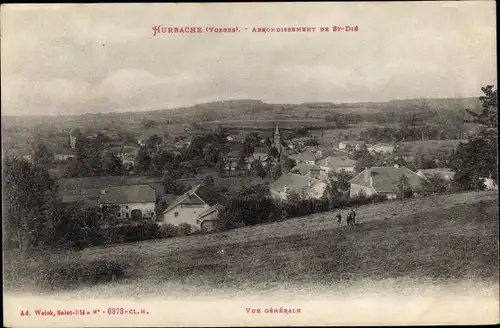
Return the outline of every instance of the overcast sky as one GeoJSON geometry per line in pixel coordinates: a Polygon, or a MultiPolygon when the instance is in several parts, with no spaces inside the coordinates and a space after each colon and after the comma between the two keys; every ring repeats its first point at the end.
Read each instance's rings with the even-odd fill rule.
{"type": "Polygon", "coordinates": [[[47,115],[161,109],[225,99],[256,99],[277,103],[381,101],[425,97],[463,97],[479,95],[481,85],[496,84],[496,49],[495,2],[477,2],[454,3],[324,3],[213,4],[45,5],[3,6],[1,18],[2,50],[2,114],[11,115],[43,114],[47,115]],[[251,33],[252,27],[277,27],[294,26],[317,27],[335,25],[358,25],[359,32],[299,33],[251,33]],[[160,24],[164,26],[237,27],[243,32],[231,34],[185,34],[153,36],[152,27],[160,24]]]}

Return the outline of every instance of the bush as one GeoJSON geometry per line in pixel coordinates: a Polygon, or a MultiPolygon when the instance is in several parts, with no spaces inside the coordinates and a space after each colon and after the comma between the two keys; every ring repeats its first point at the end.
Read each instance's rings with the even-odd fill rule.
{"type": "Polygon", "coordinates": [[[171,224],[165,224],[160,226],[158,231],[157,238],[166,238],[175,237],[179,235],[179,231],[178,231],[177,227],[171,224]]]}
{"type": "Polygon", "coordinates": [[[103,260],[94,260],[86,263],[70,262],[48,263],[40,267],[40,269],[37,277],[36,277],[39,287],[46,288],[61,288],[76,287],[83,284],[95,284],[112,281],[125,276],[125,272],[121,264],[115,261],[103,260]]]}
{"type": "Polygon", "coordinates": [[[192,228],[192,226],[186,223],[181,223],[177,228],[179,236],[186,236],[190,234],[191,234],[192,228]]]}

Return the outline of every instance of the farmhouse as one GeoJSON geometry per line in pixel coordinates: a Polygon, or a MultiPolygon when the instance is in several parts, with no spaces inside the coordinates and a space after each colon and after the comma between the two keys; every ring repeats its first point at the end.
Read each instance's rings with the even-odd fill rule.
{"type": "Polygon", "coordinates": [[[341,150],[360,150],[364,143],[363,141],[343,141],[339,143],[338,148],[341,150]]]}
{"type": "Polygon", "coordinates": [[[293,173],[311,177],[312,178],[318,179],[322,181],[324,181],[328,180],[328,174],[323,171],[322,171],[320,167],[315,165],[303,163],[300,163],[291,169],[290,172],[293,173]]]}
{"type": "Polygon", "coordinates": [[[9,149],[5,151],[2,156],[4,157],[8,156],[17,157],[25,160],[29,162],[32,162],[33,160],[33,152],[29,150],[13,149],[9,149]]]}
{"type": "Polygon", "coordinates": [[[286,200],[291,192],[296,193],[304,197],[319,199],[323,196],[327,187],[327,184],[316,179],[310,177],[292,173],[284,174],[274,182],[270,184],[270,191],[272,196],[276,198],[286,200]]]}
{"type": "Polygon", "coordinates": [[[307,152],[305,153],[301,153],[292,155],[289,157],[295,160],[297,164],[303,163],[315,165],[316,161],[315,155],[313,153],[307,152]]]}
{"type": "MultiPolygon", "coordinates": [[[[182,223],[186,223],[197,229],[202,229],[202,222],[213,220],[216,216],[215,212],[210,212],[209,209],[218,204],[223,205],[226,199],[221,195],[201,185],[198,185],[177,198],[159,217],[160,224],[167,224],[178,225],[182,223]]],[[[212,223],[205,223],[208,226],[212,223]]]]}
{"type": "Polygon", "coordinates": [[[437,168],[435,169],[421,169],[416,172],[418,175],[425,179],[427,179],[434,176],[438,176],[445,180],[449,181],[453,180],[454,177],[456,172],[455,172],[448,168],[437,168]]]}
{"type": "Polygon", "coordinates": [[[127,186],[112,187],[101,190],[101,194],[99,197],[99,205],[102,210],[116,206],[118,211],[117,216],[123,219],[134,219],[153,218],[155,213],[155,209],[156,193],[155,189],[147,185],[131,185],[127,186]]]}
{"type": "Polygon", "coordinates": [[[396,148],[392,145],[386,144],[376,144],[374,145],[368,146],[367,148],[370,153],[375,153],[390,154],[394,152],[394,148],[396,148]]]}
{"type": "Polygon", "coordinates": [[[396,191],[397,185],[401,177],[404,176],[408,179],[409,186],[414,190],[419,188],[424,180],[420,175],[403,166],[396,166],[392,167],[375,167],[367,168],[350,180],[350,197],[356,197],[361,195],[370,196],[377,194],[381,194],[386,195],[388,199],[392,199],[396,198],[396,191]]]}
{"type": "Polygon", "coordinates": [[[329,156],[317,162],[320,168],[326,172],[331,172],[338,173],[344,171],[350,173],[355,173],[355,168],[357,161],[350,159],[346,157],[337,157],[329,156]]]}
{"type": "Polygon", "coordinates": [[[76,149],[70,148],[72,149],[60,149],[55,151],[54,156],[54,162],[65,162],[77,158],[77,153],[76,149]]]}

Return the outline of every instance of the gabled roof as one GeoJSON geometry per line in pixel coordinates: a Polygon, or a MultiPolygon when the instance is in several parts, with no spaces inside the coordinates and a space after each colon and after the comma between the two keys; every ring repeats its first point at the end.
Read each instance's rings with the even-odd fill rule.
{"type": "Polygon", "coordinates": [[[357,163],[357,161],[355,160],[350,159],[344,156],[340,157],[329,156],[325,158],[318,161],[318,165],[332,168],[347,167],[354,167],[357,163]]]}
{"type": "Polygon", "coordinates": [[[138,203],[151,203],[156,201],[156,194],[155,189],[147,185],[131,185],[127,186],[124,186],[107,188],[105,189],[106,193],[99,196],[99,201],[102,204],[115,204],[138,203]]]}
{"type": "Polygon", "coordinates": [[[400,167],[374,167],[364,170],[355,177],[349,181],[351,183],[374,188],[378,192],[386,193],[387,192],[394,192],[401,175],[407,176],[409,185],[413,188],[419,188],[423,180],[418,174],[403,166],[400,167]],[[369,170],[371,179],[366,182],[365,176],[366,170],[369,170]]]}
{"type": "Polygon", "coordinates": [[[309,171],[314,170],[321,170],[320,167],[317,166],[312,164],[304,163],[300,163],[294,167],[289,171],[296,174],[297,172],[303,175],[308,173],[309,171]]]}
{"type": "Polygon", "coordinates": [[[442,177],[446,177],[453,178],[456,173],[456,172],[448,168],[436,168],[434,169],[421,169],[417,171],[417,174],[420,173],[424,175],[425,177],[429,177],[437,175],[442,177]]]}
{"type": "Polygon", "coordinates": [[[290,158],[292,158],[297,161],[315,161],[315,157],[313,153],[312,153],[306,152],[308,153],[302,153],[291,155],[290,158]]]}
{"type": "Polygon", "coordinates": [[[177,206],[182,203],[185,204],[206,204],[210,206],[213,206],[217,204],[221,204],[221,205],[225,203],[225,197],[202,185],[198,183],[198,185],[188,191],[182,195],[177,198],[174,202],[168,206],[162,214],[164,214],[177,206]]]}
{"type": "Polygon", "coordinates": [[[285,186],[292,190],[298,190],[309,189],[309,182],[311,182],[311,187],[317,184],[322,182],[316,179],[301,175],[292,173],[284,174],[274,182],[270,184],[270,190],[280,191],[284,189],[285,186]]]}

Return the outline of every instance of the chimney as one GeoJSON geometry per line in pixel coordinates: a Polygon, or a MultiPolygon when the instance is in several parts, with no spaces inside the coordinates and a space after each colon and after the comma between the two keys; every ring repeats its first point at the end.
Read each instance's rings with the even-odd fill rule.
{"type": "Polygon", "coordinates": [[[399,169],[400,167],[400,165],[396,163],[394,166],[395,168],[399,169]]]}
{"type": "Polygon", "coordinates": [[[288,190],[288,188],[286,184],[284,187],[284,192],[285,194],[288,190]]]}
{"type": "Polygon", "coordinates": [[[107,193],[107,190],[103,189],[99,191],[101,192],[100,193],[103,195],[107,193]]]}
{"type": "Polygon", "coordinates": [[[365,182],[367,182],[367,184],[370,180],[371,174],[371,170],[368,166],[366,169],[365,167],[365,182]]]}

